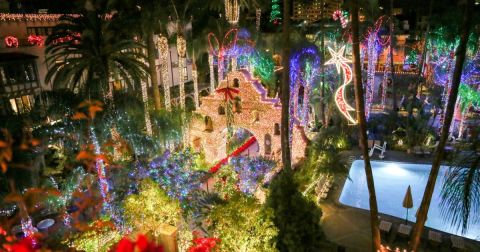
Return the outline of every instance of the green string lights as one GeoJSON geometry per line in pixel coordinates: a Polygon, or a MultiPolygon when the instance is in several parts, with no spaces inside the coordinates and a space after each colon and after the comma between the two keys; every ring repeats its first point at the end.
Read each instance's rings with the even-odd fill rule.
{"type": "Polygon", "coordinates": [[[272,8],[270,18],[270,22],[271,22],[276,25],[278,24],[281,19],[282,19],[281,14],[280,0],[272,0],[272,8]]]}
{"type": "Polygon", "coordinates": [[[459,102],[462,112],[464,112],[470,106],[476,106],[474,107],[480,106],[480,92],[465,84],[461,84],[459,88],[459,95],[460,99],[459,102]]]}

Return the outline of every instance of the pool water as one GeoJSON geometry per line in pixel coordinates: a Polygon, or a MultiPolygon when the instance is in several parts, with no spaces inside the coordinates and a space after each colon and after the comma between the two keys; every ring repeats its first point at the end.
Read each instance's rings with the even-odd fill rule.
{"type": "MultiPolygon", "coordinates": [[[[381,213],[405,219],[407,211],[402,205],[403,200],[409,185],[411,186],[413,202],[413,208],[409,209],[408,214],[408,220],[414,222],[416,212],[420,205],[427,182],[431,165],[394,162],[387,162],[371,161],[379,211],[381,213]]],[[[364,160],[356,160],[352,164],[349,174],[349,178],[346,181],[339,199],[342,204],[362,209],[369,210],[369,197],[364,168],[364,160]]],[[[444,180],[444,176],[449,167],[442,166],[438,176],[429,211],[426,226],[431,228],[477,240],[480,239],[480,223],[471,223],[468,232],[462,236],[461,230],[451,226],[449,222],[442,216],[439,204],[441,200],[440,193],[444,180]]]]}

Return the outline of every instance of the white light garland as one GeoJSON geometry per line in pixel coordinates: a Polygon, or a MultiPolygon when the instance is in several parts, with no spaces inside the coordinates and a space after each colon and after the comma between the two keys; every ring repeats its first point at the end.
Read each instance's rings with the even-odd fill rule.
{"type": "Polygon", "coordinates": [[[261,13],[262,13],[260,8],[257,8],[256,11],[256,30],[258,31],[260,30],[261,18],[261,13]]]}
{"type": "Polygon", "coordinates": [[[238,0],[225,0],[225,8],[226,20],[232,25],[234,25],[238,24],[240,12],[239,3],[238,5],[238,0]]]}
{"type": "MultiPolygon", "coordinates": [[[[66,14],[18,14],[4,13],[0,13],[0,21],[56,21],[62,16],[66,14]]],[[[74,17],[78,17],[81,15],[75,14],[67,14],[70,16],[74,17]]]]}
{"type": "Polygon", "coordinates": [[[144,105],[144,113],[146,128],[147,135],[152,136],[153,132],[152,130],[152,126],[149,114],[148,107],[148,98],[147,85],[145,80],[142,80],[141,83],[142,100],[144,105]]]}
{"type": "Polygon", "coordinates": [[[215,81],[214,64],[214,59],[212,54],[210,53],[209,52],[208,63],[209,61],[210,78],[210,93],[213,93],[215,89],[215,81]]]}
{"type": "Polygon", "coordinates": [[[197,68],[195,62],[193,62],[192,67],[192,76],[194,88],[194,100],[195,108],[198,108],[199,106],[199,101],[198,84],[198,75],[197,68]]]}
{"type": "Polygon", "coordinates": [[[167,111],[171,111],[170,85],[169,87],[168,76],[168,65],[167,61],[169,53],[168,39],[164,36],[160,36],[157,43],[158,43],[159,55],[160,59],[161,71],[162,80],[164,91],[164,97],[165,107],[167,111]]]}
{"type": "Polygon", "coordinates": [[[186,41],[182,35],[177,35],[177,40],[178,62],[179,84],[180,98],[179,96],[180,102],[180,106],[182,109],[185,108],[185,76],[186,72],[185,70],[186,60],[185,56],[186,52],[186,41]]]}

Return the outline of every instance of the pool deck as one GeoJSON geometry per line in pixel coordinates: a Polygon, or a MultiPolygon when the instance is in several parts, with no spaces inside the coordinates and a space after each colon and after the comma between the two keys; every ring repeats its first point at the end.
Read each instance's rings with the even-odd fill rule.
{"type": "MultiPolygon", "coordinates": [[[[322,227],[328,239],[333,242],[341,246],[345,247],[347,252],[366,252],[371,251],[371,239],[370,218],[369,211],[342,205],[338,200],[346,180],[346,177],[336,179],[335,184],[329,195],[328,199],[321,203],[321,207],[323,212],[322,221],[322,227]]],[[[406,220],[391,216],[380,214],[380,219],[393,223],[390,234],[382,234],[382,244],[387,245],[391,248],[400,247],[402,250],[407,248],[408,239],[404,238],[398,236],[396,231],[399,225],[406,222],[406,220]]],[[[425,227],[422,237],[422,243],[419,251],[424,252],[445,252],[454,251],[451,247],[450,234],[435,230],[442,233],[442,244],[438,247],[434,247],[429,244],[427,238],[428,230],[433,230],[425,227]]],[[[390,161],[420,163],[431,163],[433,155],[430,157],[420,157],[403,152],[395,151],[387,151],[383,161],[390,161]]],[[[465,238],[466,251],[480,251],[480,242],[471,240],[465,238]]],[[[361,156],[361,152],[358,148],[341,153],[347,158],[353,156],[359,160],[361,156]]],[[[371,160],[378,160],[378,154],[374,154],[371,160]]],[[[408,224],[413,226],[413,222],[408,224]]]]}

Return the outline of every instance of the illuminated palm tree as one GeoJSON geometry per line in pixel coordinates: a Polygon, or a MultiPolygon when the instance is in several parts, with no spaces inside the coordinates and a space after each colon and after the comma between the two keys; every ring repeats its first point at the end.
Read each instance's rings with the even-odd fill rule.
{"type": "Polygon", "coordinates": [[[461,28],[462,30],[459,45],[457,49],[455,66],[452,79],[452,84],[450,93],[447,104],[445,116],[439,143],[437,149],[428,180],[419,210],[418,211],[416,224],[415,224],[410,242],[410,250],[417,251],[426,220],[436,182],[444,152],[445,147],[449,133],[450,126],[452,121],[459,89],[463,66],[466,56],[466,50],[472,24],[472,14],[474,7],[474,0],[468,0],[465,6],[465,12],[463,22],[461,28]]]}
{"type": "Polygon", "coordinates": [[[381,251],[381,240],[378,222],[378,209],[376,195],[375,191],[373,174],[369,157],[367,143],[367,136],[366,132],[367,128],[367,124],[365,115],[364,96],[361,73],[360,58],[359,39],[358,0],[354,0],[351,2],[352,24],[352,31],[353,69],[355,92],[357,119],[359,126],[360,143],[365,164],[365,172],[367,181],[367,185],[369,193],[369,199],[371,224],[373,251],[381,251]]]}

